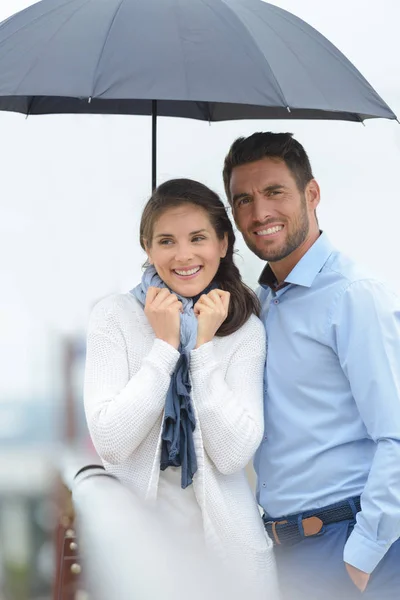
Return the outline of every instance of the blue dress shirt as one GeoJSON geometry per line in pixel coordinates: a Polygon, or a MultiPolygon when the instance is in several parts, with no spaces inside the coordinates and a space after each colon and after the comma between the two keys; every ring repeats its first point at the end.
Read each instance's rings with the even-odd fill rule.
{"type": "Polygon", "coordinates": [[[265,436],[255,458],[255,467],[258,477],[257,500],[267,514],[275,518],[325,506],[360,494],[362,510],[357,516],[357,522],[345,546],[344,561],[364,571],[371,573],[394,541],[400,537],[400,299],[377,280],[332,246],[323,232],[285,280],[286,286],[274,291],[260,279],[261,286],[259,294],[262,305],[262,317],[266,328],[268,349],[265,382],[265,436]]]}

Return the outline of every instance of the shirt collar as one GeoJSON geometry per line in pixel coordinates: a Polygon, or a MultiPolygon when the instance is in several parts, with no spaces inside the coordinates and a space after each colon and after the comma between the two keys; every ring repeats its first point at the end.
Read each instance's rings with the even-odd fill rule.
{"type": "Polygon", "coordinates": [[[319,237],[299,261],[285,279],[281,286],[277,287],[277,283],[276,278],[269,264],[264,268],[259,279],[259,284],[264,287],[267,286],[275,291],[288,284],[293,284],[307,287],[311,287],[315,278],[322,268],[334,250],[334,248],[325,233],[321,232],[319,237]]]}

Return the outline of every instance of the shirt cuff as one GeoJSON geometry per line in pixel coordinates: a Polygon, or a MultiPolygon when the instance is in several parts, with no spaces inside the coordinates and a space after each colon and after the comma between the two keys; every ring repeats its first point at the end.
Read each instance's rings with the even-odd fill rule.
{"type": "Polygon", "coordinates": [[[216,363],[215,359],[213,343],[212,341],[202,344],[199,348],[198,348],[191,351],[190,356],[190,368],[191,372],[201,371],[205,366],[210,367],[210,364],[216,363]]]}
{"type": "Polygon", "coordinates": [[[382,542],[376,542],[364,537],[354,529],[347,541],[344,548],[344,562],[349,564],[366,573],[371,574],[390,548],[391,544],[386,544],[382,542]]]}
{"type": "Polygon", "coordinates": [[[146,357],[145,360],[149,362],[159,370],[160,369],[170,375],[174,372],[175,368],[181,354],[172,346],[163,340],[156,338],[150,351],[146,357]]]}

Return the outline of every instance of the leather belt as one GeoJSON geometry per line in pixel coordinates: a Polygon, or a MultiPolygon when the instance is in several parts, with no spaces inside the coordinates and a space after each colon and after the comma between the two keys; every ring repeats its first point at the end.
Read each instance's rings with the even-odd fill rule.
{"type": "Polygon", "coordinates": [[[275,545],[292,545],[301,541],[305,538],[320,535],[324,532],[323,527],[330,524],[346,520],[351,520],[355,519],[355,514],[361,510],[360,497],[356,497],[323,508],[312,511],[308,511],[277,520],[271,520],[264,514],[263,519],[265,528],[275,545]]]}

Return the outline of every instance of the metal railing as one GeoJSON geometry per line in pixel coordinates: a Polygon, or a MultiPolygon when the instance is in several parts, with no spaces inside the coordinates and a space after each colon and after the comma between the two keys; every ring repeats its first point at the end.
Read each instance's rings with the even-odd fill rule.
{"type": "Polygon", "coordinates": [[[57,574],[54,589],[53,600],[79,600],[88,597],[92,600],[155,600],[161,597],[165,600],[187,600],[188,594],[192,600],[215,600],[225,596],[235,600],[243,596],[230,588],[226,580],[222,581],[221,574],[211,568],[205,554],[192,548],[171,529],[163,515],[149,508],[117,480],[97,464],[81,464],[69,461],[63,473],[64,512],[59,522],[57,534],[57,574]]]}

